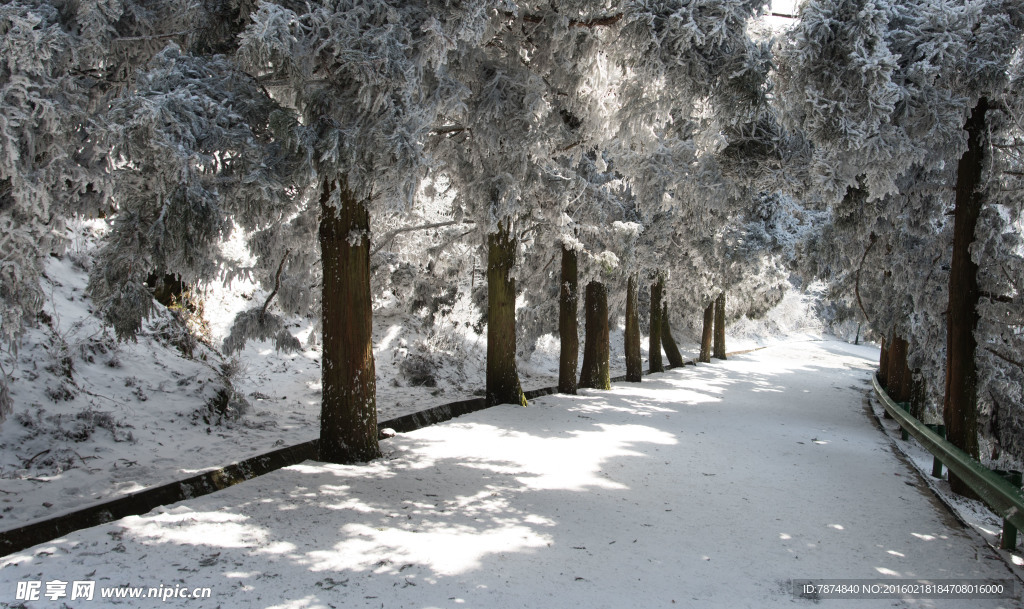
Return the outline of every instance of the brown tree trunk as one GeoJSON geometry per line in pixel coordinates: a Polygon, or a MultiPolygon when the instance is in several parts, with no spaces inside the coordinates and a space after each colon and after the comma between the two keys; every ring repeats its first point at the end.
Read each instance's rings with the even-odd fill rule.
{"type": "MultiPolygon", "coordinates": [[[[974,109],[965,126],[968,136],[968,148],[958,163],[955,198],[953,251],[949,276],[949,301],[947,317],[947,351],[944,404],[944,420],[949,441],[976,459],[979,455],[977,432],[977,374],[975,356],[977,346],[974,333],[979,317],[978,312],[979,292],[977,276],[978,268],[971,257],[970,248],[975,239],[975,231],[984,195],[979,191],[984,160],[983,137],[986,126],[987,99],[982,98],[974,109]]],[[[949,479],[951,489],[958,494],[970,496],[974,495],[966,484],[951,472],[949,479]]]]}
{"type": "Polygon", "coordinates": [[[910,400],[911,404],[911,415],[922,421],[926,411],[927,399],[927,386],[926,381],[918,368],[912,373],[911,392],[910,400]]]}
{"type": "Polygon", "coordinates": [[[904,354],[902,360],[902,365],[900,385],[900,395],[903,402],[910,403],[912,400],[914,379],[913,372],[909,367],[909,342],[903,339],[903,348],[904,354]]]}
{"type": "Polygon", "coordinates": [[[510,231],[507,223],[501,222],[498,232],[488,235],[488,322],[487,339],[486,394],[488,404],[512,404],[527,405],[519,380],[516,361],[515,292],[515,281],[511,274],[515,260],[516,242],[510,231]]]}
{"type": "Polygon", "coordinates": [[[887,391],[892,399],[897,402],[905,402],[909,400],[906,394],[906,381],[904,373],[907,367],[906,363],[908,343],[901,336],[896,335],[893,340],[889,353],[888,370],[887,374],[888,384],[887,391]]]}
{"type": "Polygon", "coordinates": [[[883,388],[887,388],[888,379],[887,375],[888,363],[888,343],[886,337],[882,336],[881,343],[878,375],[879,382],[883,388]]]}
{"type": "Polygon", "coordinates": [[[661,339],[663,278],[659,273],[655,282],[651,287],[649,353],[649,371],[652,373],[665,371],[662,358],[661,339]]]}
{"type": "Polygon", "coordinates": [[[626,303],[625,336],[626,376],[627,382],[641,382],[643,373],[642,363],[639,321],[637,283],[637,278],[634,273],[628,279],[626,303]]]}
{"type": "Polygon", "coordinates": [[[610,389],[610,367],[609,322],[606,287],[600,282],[592,281],[585,288],[585,340],[583,361],[579,386],[585,388],[610,389]]]}
{"type": "MultiPolygon", "coordinates": [[[[891,373],[891,367],[894,354],[896,336],[894,327],[891,331],[887,343],[887,347],[885,357],[885,367],[882,371],[884,378],[883,387],[889,394],[892,389],[893,376],[891,373]]],[[[893,419],[887,410],[883,412],[883,419],[893,419]]]]}
{"type": "Polygon", "coordinates": [[[662,316],[662,341],[670,366],[675,367],[680,367],[684,365],[684,361],[676,343],[671,333],[668,311],[667,310],[667,303],[663,303],[662,316]]]}
{"type": "Polygon", "coordinates": [[[561,263],[561,283],[559,301],[559,325],[560,347],[558,391],[562,393],[577,394],[578,339],[578,321],[577,317],[578,299],[578,262],[576,250],[567,248],[563,244],[561,263]]]}
{"type": "Polygon", "coordinates": [[[723,360],[726,360],[725,331],[725,309],[726,299],[725,292],[721,292],[715,302],[714,317],[714,348],[713,357],[723,360]]]}
{"type": "Polygon", "coordinates": [[[715,305],[713,300],[704,310],[700,353],[698,359],[699,362],[709,363],[711,359],[715,305]]]}
{"type": "Polygon", "coordinates": [[[355,199],[343,186],[332,180],[325,182],[321,196],[321,217],[319,232],[323,273],[322,302],[322,331],[323,335],[321,427],[319,445],[319,458],[323,461],[337,463],[365,462],[380,457],[375,396],[375,367],[372,346],[372,314],[369,261],[369,213],[364,203],[355,199]],[[340,189],[340,208],[330,203],[334,189],[340,189]]]}

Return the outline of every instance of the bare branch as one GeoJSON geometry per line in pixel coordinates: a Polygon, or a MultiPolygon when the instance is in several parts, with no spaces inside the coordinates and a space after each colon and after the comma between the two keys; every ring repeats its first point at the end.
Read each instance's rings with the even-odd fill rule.
{"type": "MultiPolygon", "coordinates": [[[[569,27],[591,28],[598,27],[606,27],[614,25],[620,21],[625,15],[621,13],[603,17],[599,17],[587,20],[569,20],[569,27]]],[[[538,24],[543,22],[543,17],[536,15],[524,15],[523,20],[528,23],[533,23],[538,24]]],[[[510,18],[514,15],[507,13],[510,18]]]]}
{"type": "Polygon", "coordinates": [[[402,233],[446,227],[461,223],[471,224],[473,222],[465,221],[454,221],[449,221],[397,228],[390,231],[380,238],[377,246],[372,249],[370,255],[372,256],[379,252],[382,248],[396,236],[402,233]]]}
{"type": "Polygon", "coordinates": [[[860,281],[861,271],[864,265],[866,258],[871,250],[877,242],[877,238],[873,231],[870,235],[870,242],[863,254],[858,268],[856,272],[855,289],[855,293],[858,304],[869,326],[869,327],[873,325],[864,305],[860,293],[860,281]]]}
{"type": "Polygon", "coordinates": [[[278,291],[280,286],[280,277],[286,260],[291,250],[289,249],[284,254],[275,275],[275,282],[273,290],[268,296],[264,303],[260,313],[260,320],[264,317],[267,309],[271,301],[278,291]]]}
{"type": "Polygon", "coordinates": [[[471,132],[470,128],[459,125],[450,125],[437,128],[433,132],[434,135],[442,135],[446,136],[466,132],[471,132]]]}
{"type": "Polygon", "coordinates": [[[442,243],[429,249],[428,251],[431,256],[435,256],[439,252],[443,251],[456,242],[475,232],[475,229],[471,229],[462,233],[458,234],[442,243]]]}

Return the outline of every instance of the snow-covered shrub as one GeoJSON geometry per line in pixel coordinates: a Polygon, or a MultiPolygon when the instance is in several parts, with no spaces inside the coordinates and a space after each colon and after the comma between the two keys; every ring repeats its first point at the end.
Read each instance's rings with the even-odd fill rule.
{"type": "Polygon", "coordinates": [[[431,358],[423,354],[418,354],[414,353],[409,355],[400,362],[399,366],[399,370],[401,374],[411,386],[437,387],[437,380],[435,375],[438,367],[436,362],[431,358]]]}
{"type": "Polygon", "coordinates": [[[221,364],[219,376],[207,388],[207,392],[210,396],[202,405],[190,414],[191,421],[197,425],[201,423],[210,426],[228,426],[239,421],[252,408],[244,394],[235,389],[233,382],[244,368],[240,361],[236,358],[221,364]]]}

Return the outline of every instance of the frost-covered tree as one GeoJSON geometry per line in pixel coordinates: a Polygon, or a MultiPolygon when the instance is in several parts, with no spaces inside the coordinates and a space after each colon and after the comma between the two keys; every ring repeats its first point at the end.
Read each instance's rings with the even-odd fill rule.
{"type": "Polygon", "coordinates": [[[289,104],[296,108],[311,136],[314,181],[311,202],[319,208],[318,235],[322,285],[319,301],[323,330],[323,397],[320,453],[323,460],[348,462],[369,460],[380,455],[377,442],[374,365],[371,338],[370,265],[370,211],[408,208],[429,163],[427,143],[444,118],[462,106],[468,91],[449,73],[449,56],[462,49],[477,47],[489,31],[489,7],[483,2],[461,3],[330,0],[322,2],[263,2],[242,37],[241,54],[245,64],[289,104]]]}
{"type": "MultiPolygon", "coordinates": [[[[134,338],[155,306],[148,278],[172,273],[187,285],[207,283],[220,277],[225,270],[219,247],[236,225],[251,233],[296,212],[298,193],[294,184],[303,174],[295,117],[266,95],[262,86],[223,57],[193,57],[173,45],[158,54],[125,94],[115,99],[105,118],[112,160],[112,228],[99,251],[91,274],[90,293],[104,317],[121,338],[134,338]]],[[[278,342],[289,343],[286,331],[278,342]]]]}
{"type": "MultiPolygon", "coordinates": [[[[74,37],[66,30],[56,7],[48,3],[11,3],[0,4],[0,51],[4,60],[0,64],[0,132],[0,325],[0,343],[12,347],[24,324],[42,309],[43,295],[39,285],[42,257],[59,246],[67,199],[75,190],[84,190],[90,182],[73,160],[77,127],[84,120],[86,96],[70,74],[75,67],[74,37]]],[[[11,402],[6,390],[6,373],[0,369],[0,420],[10,411],[11,402]]]]}

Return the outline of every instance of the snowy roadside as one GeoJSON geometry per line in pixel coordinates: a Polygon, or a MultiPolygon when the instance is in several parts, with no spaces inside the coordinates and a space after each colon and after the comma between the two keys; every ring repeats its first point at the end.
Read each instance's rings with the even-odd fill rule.
{"type": "MultiPolygon", "coordinates": [[[[210,495],[84,531],[7,557],[0,565],[0,602],[13,603],[18,582],[93,581],[99,589],[209,590],[210,598],[184,601],[191,607],[357,607],[668,606],[712,608],[812,606],[816,602],[793,595],[791,580],[807,578],[1013,578],[1008,569],[979,539],[935,508],[913,471],[895,457],[864,413],[861,402],[877,351],[831,341],[772,347],[712,365],[681,368],[607,391],[538,398],[532,408],[496,407],[386,441],[386,458],[361,467],[306,462],[210,495]]],[[[963,608],[964,601],[902,599],[856,600],[857,607],[963,608]]],[[[969,600],[976,608],[1021,607],[1017,600],[969,600]]],[[[105,606],[119,601],[98,598],[81,606],[105,606]]],[[[157,601],[120,602],[137,608],[157,601]]]]}

